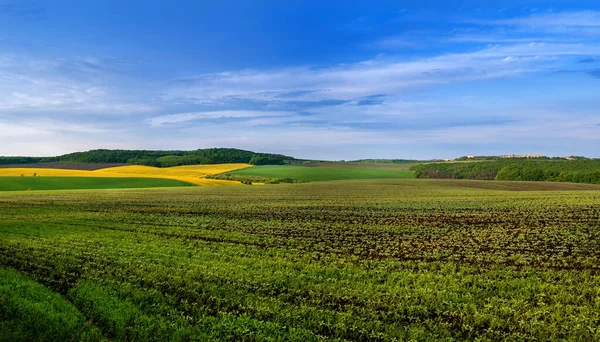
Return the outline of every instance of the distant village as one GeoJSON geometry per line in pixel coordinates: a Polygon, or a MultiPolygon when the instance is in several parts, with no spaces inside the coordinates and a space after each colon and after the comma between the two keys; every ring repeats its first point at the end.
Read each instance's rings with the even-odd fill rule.
{"type": "Polygon", "coordinates": [[[479,156],[471,155],[453,159],[442,159],[445,161],[456,161],[473,159],[474,160],[484,160],[500,158],[507,159],[555,159],[572,160],[576,160],[577,158],[572,156],[568,156],[550,157],[544,155],[536,154],[527,154],[517,155],[513,154],[511,155],[489,156],[479,156]]]}

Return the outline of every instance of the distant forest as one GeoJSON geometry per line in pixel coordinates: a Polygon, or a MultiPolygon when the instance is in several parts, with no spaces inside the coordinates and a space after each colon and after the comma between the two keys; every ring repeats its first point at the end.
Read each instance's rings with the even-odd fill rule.
{"type": "Polygon", "coordinates": [[[117,163],[163,167],[167,167],[185,165],[208,164],[245,163],[256,165],[279,165],[294,161],[292,157],[276,154],[258,153],[244,150],[228,148],[210,148],[189,151],[135,150],[113,150],[101,149],[84,152],[79,152],[53,157],[0,157],[0,164],[25,164],[53,162],[91,163],[106,164],[117,163]]]}
{"type": "Polygon", "coordinates": [[[457,179],[521,181],[549,181],[600,184],[600,159],[586,159],[580,158],[575,160],[553,159],[504,159],[476,161],[468,161],[418,164],[410,168],[416,178],[434,178],[457,179]]]}

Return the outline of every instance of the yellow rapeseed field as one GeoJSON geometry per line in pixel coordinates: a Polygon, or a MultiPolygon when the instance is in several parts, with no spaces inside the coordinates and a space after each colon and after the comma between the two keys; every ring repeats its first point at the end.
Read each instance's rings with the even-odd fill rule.
{"type": "Polygon", "coordinates": [[[249,164],[211,164],[209,165],[201,165],[181,166],[166,168],[159,168],[147,166],[135,166],[137,165],[114,167],[91,171],[81,170],[73,170],[42,168],[0,168],[0,176],[33,176],[34,173],[40,176],[91,177],[151,178],[163,178],[179,180],[199,185],[206,185],[210,186],[219,185],[239,185],[239,182],[220,180],[206,179],[205,177],[212,174],[216,174],[253,166],[249,164]]]}

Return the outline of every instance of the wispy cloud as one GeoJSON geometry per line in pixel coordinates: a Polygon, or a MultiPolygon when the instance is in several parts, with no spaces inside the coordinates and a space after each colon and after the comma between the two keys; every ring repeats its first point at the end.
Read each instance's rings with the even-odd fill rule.
{"type": "Polygon", "coordinates": [[[507,25],[533,27],[600,27],[600,12],[598,11],[586,10],[588,11],[564,12],[560,12],[556,13],[552,12],[533,14],[529,16],[503,19],[487,20],[471,20],[469,21],[482,24],[497,25],[507,25]]]}
{"type": "Polygon", "coordinates": [[[114,127],[108,127],[105,125],[99,125],[76,123],[50,119],[45,119],[41,119],[31,120],[14,123],[8,121],[0,120],[0,136],[4,137],[21,138],[35,136],[35,137],[46,136],[55,136],[74,133],[77,134],[100,135],[108,133],[114,133],[121,130],[114,127]]]}
{"type": "MultiPolygon", "coordinates": [[[[373,36],[371,43],[357,42],[372,58],[348,58],[348,63],[262,67],[195,74],[190,69],[165,61],[160,72],[148,71],[145,78],[142,62],[117,56],[63,54],[57,57],[13,52],[0,45],[0,154],[13,149],[35,152],[35,143],[42,144],[55,154],[90,147],[151,148],[194,148],[216,146],[242,147],[296,154],[300,157],[318,157],[320,152],[347,158],[364,146],[387,146],[387,151],[395,151],[397,145],[414,144],[433,148],[460,144],[474,146],[524,143],[531,146],[569,140],[582,142],[581,146],[598,146],[597,98],[591,90],[600,76],[595,64],[600,56],[600,11],[540,13],[515,18],[462,20],[437,27],[439,31],[385,32],[391,36],[377,35],[363,19],[353,23],[355,30],[373,36]],[[537,95],[535,86],[544,86],[546,76],[549,83],[561,77],[569,83],[546,89],[551,95],[537,95]],[[577,103],[587,101],[588,111],[554,102],[563,96],[577,103]]],[[[388,157],[419,157],[399,152],[388,157]]]]}
{"type": "Polygon", "coordinates": [[[496,19],[492,20],[488,19],[473,19],[465,20],[466,23],[494,26],[503,26],[517,28],[524,32],[531,31],[539,34],[582,35],[589,36],[597,38],[600,33],[600,11],[589,11],[564,12],[552,13],[554,12],[538,13],[528,16],[512,18],[496,19]]]}
{"type": "Polygon", "coordinates": [[[434,46],[441,47],[460,44],[516,44],[539,43],[581,43],[593,40],[597,41],[600,34],[600,11],[580,11],[578,12],[558,12],[534,13],[527,16],[497,19],[479,19],[471,17],[466,19],[454,20],[456,26],[449,30],[411,31],[395,36],[385,37],[369,45],[391,51],[408,50],[434,46]]]}
{"type": "Polygon", "coordinates": [[[11,138],[13,137],[28,136],[35,136],[47,134],[51,133],[46,129],[26,124],[20,123],[15,124],[15,123],[6,122],[0,121],[0,134],[3,138],[7,137],[11,138]]]}
{"type": "Polygon", "coordinates": [[[122,84],[123,80],[112,75],[118,68],[119,60],[94,58],[49,60],[16,55],[0,55],[0,112],[31,111],[43,112],[55,111],[87,113],[92,112],[109,114],[116,113],[133,113],[146,112],[155,109],[153,104],[132,101],[132,98],[122,93],[121,89],[110,85],[113,81],[122,84]]]}
{"type": "Polygon", "coordinates": [[[600,54],[600,44],[566,44],[530,43],[525,44],[497,45],[466,53],[447,54],[436,57],[419,59],[408,61],[396,61],[392,59],[379,59],[324,68],[299,67],[274,70],[249,70],[203,75],[196,78],[190,78],[185,85],[177,84],[166,91],[165,98],[186,100],[201,103],[219,102],[224,104],[227,100],[244,99],[271,102],[300,101],[313,101],[331,99],[348,101],[375,95],[396,95],[410,89],[421,88],[428,85],[511,76],[543,71],[550,71],[567,62],[560,58],[575,56],[591,56],[600,54]]]}
{"type": "Polygon", "coordinates": [[[224,110],[220,111],[198,112],[163,115],[154,117],[148,120],[151,126],[157,127],[161,126],[185,123],[196,120],[207,119],[228,119],[235,118],[252,119],[270,117],[279,117],[292,116],[296,113],[291,112],[277,111],[258,111],[236,110],[224,110]]]}

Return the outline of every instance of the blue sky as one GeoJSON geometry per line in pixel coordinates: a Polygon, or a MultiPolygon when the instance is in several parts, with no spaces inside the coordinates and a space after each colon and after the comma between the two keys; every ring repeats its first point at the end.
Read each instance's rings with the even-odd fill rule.
{"type": "Polygon", "coordinates": [[[232,147],[318,159],[399,158],[443,158],[460,156],[533,153],[600,157],[600,4],[596,1],[528,1],[525,7],[521,1],[202,1],[0,1],[0,155],[53,155],[97,148],[148,149],[193,149],[211,147],[232,147]]]}

